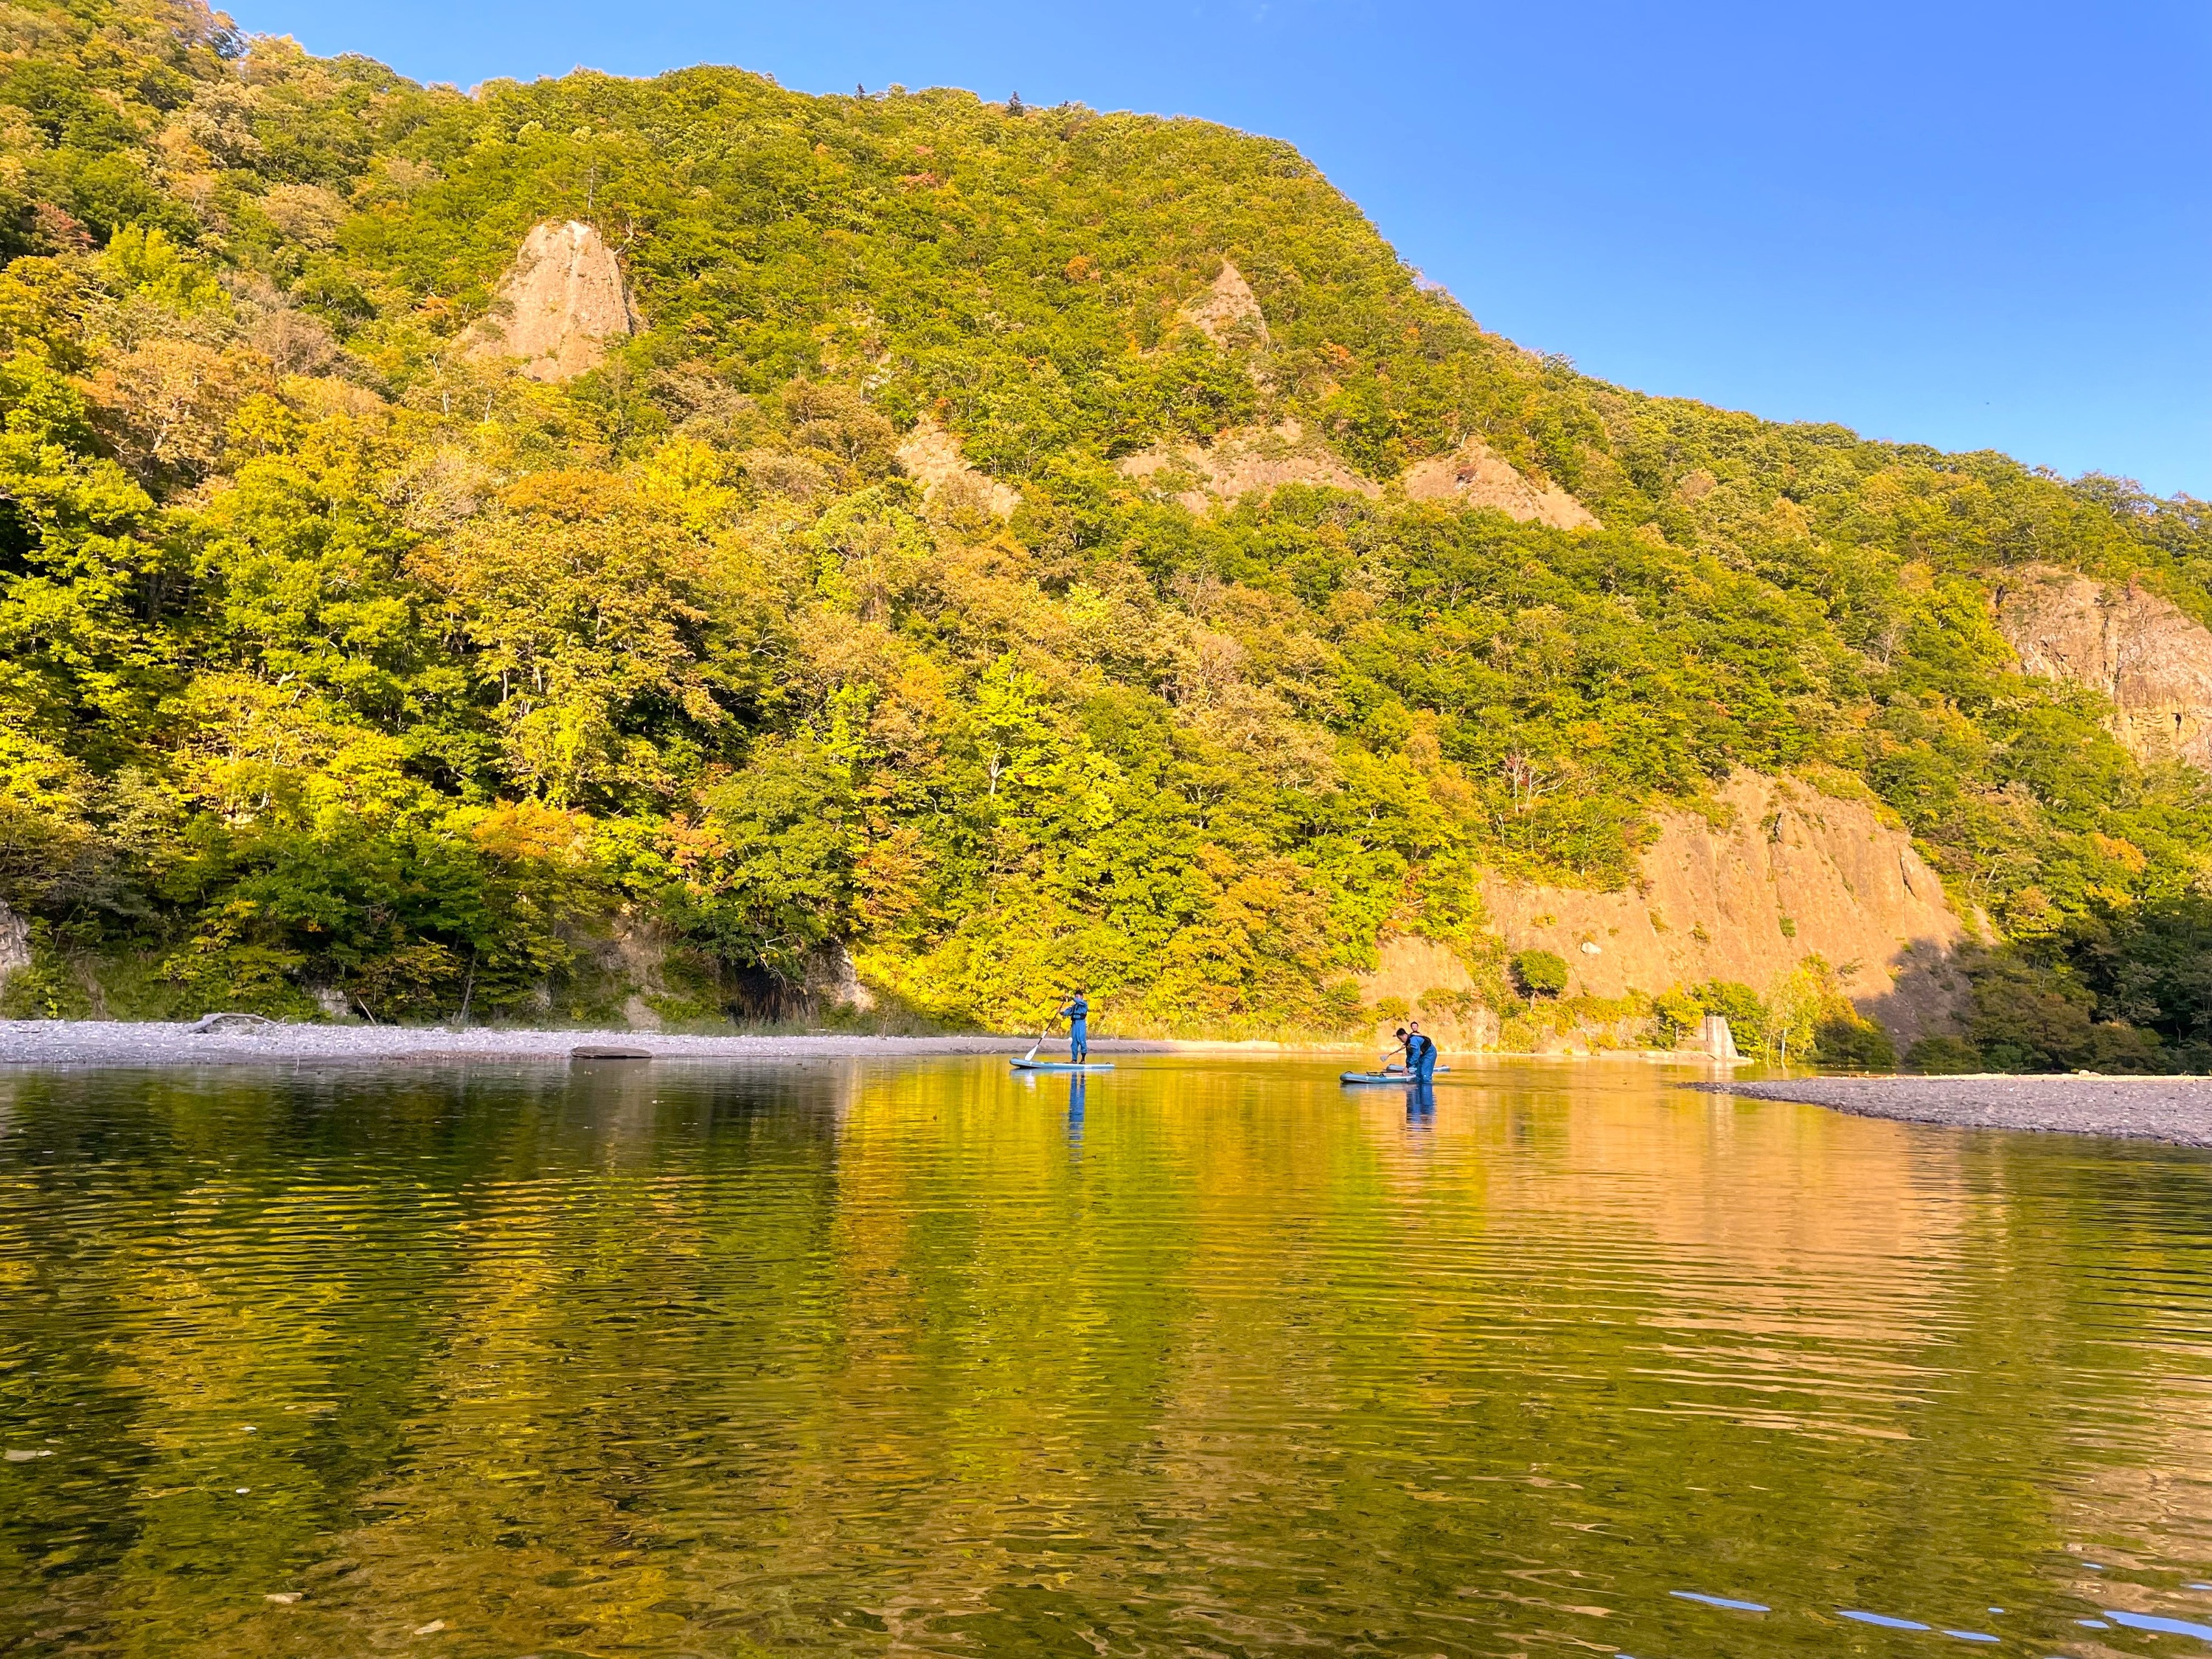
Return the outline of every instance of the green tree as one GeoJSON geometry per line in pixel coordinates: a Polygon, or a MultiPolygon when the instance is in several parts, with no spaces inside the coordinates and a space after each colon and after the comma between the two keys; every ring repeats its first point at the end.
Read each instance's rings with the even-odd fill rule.
{"type": "Polygon", "coordinates": [[[1563,994],[1568,986],[1568,965],[1560,956],[1547,951],[1534,949],[1515,953],[1510,963],[1515,981],[1526,996],[1554,998],[1563,994]]]}

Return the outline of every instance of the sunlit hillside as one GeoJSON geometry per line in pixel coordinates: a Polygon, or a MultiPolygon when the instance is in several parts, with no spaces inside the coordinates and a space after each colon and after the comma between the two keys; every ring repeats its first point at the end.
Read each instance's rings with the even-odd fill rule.
{"type": "Polygon", "coordinates": [[[1482,884],[1631,892],[1669,813],[1721,817],[1739,771],[1873,810],[1938,876],[1966,975],[1929,1065],[2169,1066],[2210,1059],[2212,533],[2200,503],[1620,390],[1485,331],[1454,297],[1425,289],[1352,204],[1287,146],[1195,121],[990,104],[954,90],[816,99],[733,68],[448,89],[236,31],[190,4],[17,6],[0,23],[0,892],[30,960],[5,980],[8,1012],[687,1020],[864,1008],[878,1021],[1031,1026],[1079,981],[1120,1030],[1334,1036],[1374,1019],[1378,939],[1425,937],[1464,967],[1440,1015],[1486,1009],[1510,1031],[1674,1031],[1708,1006],[1862,1057],[1886,1046],[1852,1004],[1886,964],[1806,958],[1788,981],[1591,986],[1516,965],[1482,884]],[[2125,665],[2136,636],[2164,641],[2152,680],[2125,665]]]}

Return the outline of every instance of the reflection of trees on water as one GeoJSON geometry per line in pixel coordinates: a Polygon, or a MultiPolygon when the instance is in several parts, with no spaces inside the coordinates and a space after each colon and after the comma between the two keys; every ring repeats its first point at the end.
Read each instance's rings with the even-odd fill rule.
{"type": "MultiPolygon", "coordinates": [[[[992,1065],[445,1072],[374,1084],[331,1073],[17,1081],[0,1151],[0,1283],[39,1371],[0,1370],[5,1421],[61,1424],[96,1457],[102,1501],[0,1470],[0,1583],[44,1583],[33,1603],[0,1589],[0,1638],[71,1620],[153,1650],[222,1635],[234,1653],[356,1650],[440,1618],[497,1646],[1024,1650],[1073,1641],[1163,1650],[1196,1632],[1255,1650],[1420,1626],[1426,1652],[1617,1637],[1694,1647],[1699,1626],[1664,1596],[1687,1571],[1829,1604],[1871,1583],[1909,1613],[2036,1602],[2068,1538],[2123,1531],[2148,1553],[2203,1553],[2203,1504],[2155,1470],[2196,1449],[2162,1419],[2188,1397],[2202,1164],[1657,1093],[1650,1081],[1524,1066],[1445,1089],[1417,1134],[1406,1091],[1355,1097],[1277,1068],[1187,1068],[1022,1090],[992,1065]],[[77,1552],[61,1569],[34,1568],[62,1535],[77,1552]]],[[[1743,1652],[1788,1649],[1747,1627],[1743,1652]]]]}

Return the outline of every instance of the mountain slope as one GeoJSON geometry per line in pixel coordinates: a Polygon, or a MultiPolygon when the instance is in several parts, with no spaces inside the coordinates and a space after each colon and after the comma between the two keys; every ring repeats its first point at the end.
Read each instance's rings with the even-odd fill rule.
{"type": "Polygon", "coordinates": [[[1669,807],[1719,811],[1731,775],[1812,769],[1899,817],[1965,915],[2009,945],[1976,971],[2025,977],[2051,1012],[2035,1030],[1977,1027],[2002,1064],[2193,1053],[2212,1030],[2190,976],[2209,821],[2202,774],[2115,742],[2097,691],[2021,674],[1992,595],[2021,566],[2137,583],[2202,622],[2212,542],[2197,503],[1621,391],[1485,332],[1448,296],[1423,290],[1359,214],[1290,149],[1197,122],[987,105],[961,92],[811,99],[734,70],[442,89],[233,32],[189,6],[72,4],[11,13],[0,97],[0,271],[7,726],[0,898],[34,920],[39,963],[9,982],[21,1010],[356,1007],[383,1017],[605,1008],[642,990],[672,1018],[787,1001],[852,956],[878,995],[933,1018],[1023,1024],[1078,978],[1121,1024],[1222,1031],[1349,1029],[1379,934],[1418,933],[1456,948],[1490,1001],[1523,1005],[1479,897],[1487,877],[1620,889],[1669,807]],[[536,228],[575,222],[613,249],[638,323],[550,373],[483,350],[513,319],[506,274],[536,228]]]}

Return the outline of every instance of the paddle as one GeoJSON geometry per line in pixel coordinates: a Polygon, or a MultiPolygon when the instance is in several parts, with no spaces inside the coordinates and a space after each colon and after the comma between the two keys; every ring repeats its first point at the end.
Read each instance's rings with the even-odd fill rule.
{"type": "Polygon", "coordinates": [[[1033,1060],[1049,1029],[1048,1024],[1046,1028],[1042,1028],[1037,1039],[1022,1058],[1025,1061],[1033,1060]]]}

